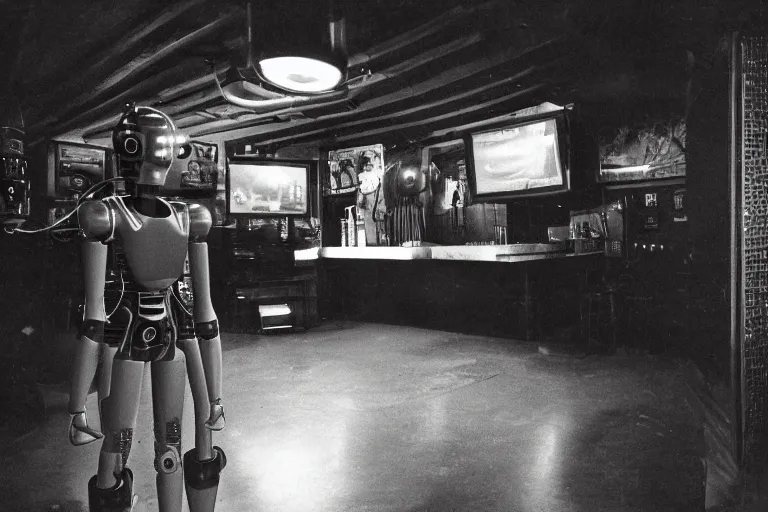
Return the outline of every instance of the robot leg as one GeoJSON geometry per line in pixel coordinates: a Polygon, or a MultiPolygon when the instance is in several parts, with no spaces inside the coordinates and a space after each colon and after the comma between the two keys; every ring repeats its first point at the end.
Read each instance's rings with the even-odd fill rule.
{"type": "Polygon", "coordinates": [[[206,423],[209,419],[209,402],[204,371],[197,339],[193,338],[190,339],[179,339],[177,345],[185,354],[187,371],[194,405],[195,417],[195,441],[196,457],[200,460],[205,460],[213,458],[212,437],[210,429],[206,428],[206,423]]]}
{"type": "Polygon", "coordinates": [[[226,456],[220,447],[214,445],[213,450],[215,454],[213,459],[200,461],[196,456],[195,450],[188,451],[184,456],[184,470],[187,496],[190,512],[214,512],[215,504],[220,478],[220,472],[226,465],[226,456]]]}
{"type": "Polygon", "coordinates": [[[210,417],[209,401],[203,364],[197,339],[179,339],[178,346],[184,351],[195,410],[195,448],[184,455],[184,470],[187,496],[191,512],[210,512],[214,510],[219,481],[219,474],[226,464],[226,458],[221,448],[212,446],[212,431],[206,424],[210,417]]]}
{"type": "Polygon", "coordinates": [[[183,354],[177,350],[173,360],[156,362],[151,364],[153,408],[155,436],[155,465],[159,512],[181,512],[183,497],[183,481],[181,439],[181,421],[182,417],[186,375],[183,354]]]}
{"type": "Polygon", "coordinates": [[[106,489],[102,489],[97,486],[97,475],[92,476],[88,484],[89,506],[89,512],[130,512],[134,502],[132,493],[133,487],[133,475],[130,469],[124,468],[118,477],[116,483],[110,488],[106,489]]]}
{"type": "Polygon", "coordinates": [[[113,362],[110,395],[102,401],[101,405],[103,414],[104,438],[99,458],[98,474],[89,483],[89,494],[90,512],[130,512],[132,505],[132,489],[133,475],[125,466],[131,447],[134,427],[137,419],[143,374],[146,363],[115,358],[113,362]]]}

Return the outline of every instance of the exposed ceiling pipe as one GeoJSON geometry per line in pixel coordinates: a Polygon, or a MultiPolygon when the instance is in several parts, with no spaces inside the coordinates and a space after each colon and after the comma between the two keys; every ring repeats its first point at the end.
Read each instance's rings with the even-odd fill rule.
{"type": "Polygon", "coordinates": [[[302,106],[313,105],[324,103],[331,103],[336,101],[345,99],[348,93],[347,89],[316,96],[286,96],[278,98],[274,98],[254,100],[238,97],[228,93],[222,86],[216,74],[214,74],[214,79],[222,97],[229,103],[245,108],[257,110],[276,109],[281,108],[294,108],[302,106]]]}

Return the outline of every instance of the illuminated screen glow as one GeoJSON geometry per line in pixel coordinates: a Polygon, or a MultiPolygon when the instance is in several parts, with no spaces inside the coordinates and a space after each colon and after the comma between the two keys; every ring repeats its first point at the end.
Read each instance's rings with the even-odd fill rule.
{"type": "Polygon", "coordinates": [[[291,91],[317,93],[331,90],[341,82],[342,74],[340,70],[331,64],[319,60],[302,57],[277,57],[261,60],[259,64],[263,75],[266,80],[277,86],[291,91]]]}
{"type": "Polygon", "coordinates": [[[564,185],[557,135],[556,119],[542,121],[485,133],[472,134],[472,148],[477,195],[510,192],[520,192],[547,187],[558,187],[564,185]]]}
{"type": "Polygon", "coordinates": [[[303,214],[307,212],[307,168],[303,166],[280,165],[240,164],[229,164],[229,209],[231,214],[303,214]]]}

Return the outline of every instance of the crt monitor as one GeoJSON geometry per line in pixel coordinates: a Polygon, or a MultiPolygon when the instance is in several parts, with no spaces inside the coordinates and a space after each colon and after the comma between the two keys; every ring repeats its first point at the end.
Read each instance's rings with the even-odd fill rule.
{"type": "Polygon", "coordinates": [[[304,215],[308,213],[309,163],[233,159],[228,163],[227,184],[227,210],[229,215],[304,215]]]}

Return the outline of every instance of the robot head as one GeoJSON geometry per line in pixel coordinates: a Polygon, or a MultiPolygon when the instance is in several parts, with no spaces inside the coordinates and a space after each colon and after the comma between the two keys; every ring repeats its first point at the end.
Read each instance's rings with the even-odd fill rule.
{"type": "Polygon", "coordinates": [[[118,165],[122,176],[136,180],[137,184],[160,186],[164,185],[168,171],[179,148],[185,141],[183,137],[177,134],[173,121],[165,114],[153,108],[126,104],[126,110],[113,130],[113,146],[118,158],[118,165]]]}

